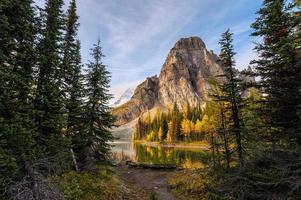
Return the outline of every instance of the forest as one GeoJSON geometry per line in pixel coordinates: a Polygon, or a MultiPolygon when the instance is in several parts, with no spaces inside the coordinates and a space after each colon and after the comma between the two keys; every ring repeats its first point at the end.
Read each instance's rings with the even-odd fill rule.
{"type": "Polygon", "coordinates": [[[111,97],[108,93],[110,76],[102,61],[103,55],[99,39],[91,50],[91,60],[87,65],[82,65],[80,52],[81,44],[77,36],[79,26],[77,13],[76,0],[71,1],[66,13],[62,10],[63,0],[49,0],[44,8],[33,7],[33,2],[29,0],[12,1],[8,0],[0,0],[0,37],[1,43],[0,48],[0,86],[1,90],[0,99],[0,137],[1,145],[0,152],[1,162],[0,195],[5,199],[63,199],[62,195],[52,181],[48,177],[57,175],[72,169],[79,172],[92,170],[96,162],[103,162],[108,159],[110,148],[108,141],[114,140],[109,130],[113,125],[114,119],[107,104],[111,97]]]}
{"type": "MultiPolygon", "coordinates": [[[[95,38],[95,45],[91,46],[90,61],[86,64],[81,61],[81,42],[78,36],[79,23],[76,0],[71,0],[66,12],[63,8],[63,0],[47,0],[44,8],[37,7],[32,0],[0,0],[0,190],[0,199],[26,200],[97,199],[159,199],[153,191],[136,196],[136,186],[128,185],[119,176],[118,170],[110,158],[111,154],[111,143],[114,139],[110,129],[115,127],[115,118],[109,105],[109,100],[113,97],[109,92],[111,75],[103,61],[104,54],[99,39],[95,38]]],[[[192,107],[188,102],[181,110],[176,103],[167,113],[157,111],[153,117],[147,114],[140,117],[134,131],[134,139],[152,142],[167,143],[204,141],[209,148],[207,166],[200,169],[176,171],[166,182],[167,186],[178,199],[282,199],[301,199],[301,20],[301,1],[264,0],[251,27],[253,31],[252,36],[259,39],[254,50],[259,57],[250,63],[252,70],[242,71],[247,76],[253,77],[257,81],[245,82],[235,68],[235,55],[241,53],[234,50],[232,29],[225,30],[219,41],[220,49],[219,59],[225,70],[223,75],[211,79],[210,101],[205,102],[205,106],[192,107]],[[218,84],[218,79],[224,79],[223,84],[218,84]]]]}
{"type": "Polygon", "coordinates": [[[134,139],[137,140],[145,139],[149,141],[157,141],[161,142],[165,141],[170,142],[174,142],[182,140],[194,140],[201,139],[201,128],[202,124],[200,120],[202,119],[202,110],[200,106],[197,108],[191,108],[188,102],[185,107],[184,112],[181,112],[176,104],[174,104],[173,109],[166,113],[162,113],[158,110],[155,115],[155,117],[151,118],[150,113],[148,113],[146,117],[141,117],[139,118],[136,126],[136,130],[134,134],[134,139]]]}
{"type": "MultiPolygon", "coordinates": [[[[245,73],[258,78],[256,82],[244,83],[235,71],[235,61],[234,57],[236,53],[233,46],[233,34],[228,30],[223,34],[219,42],[221,50],[219,57],[225,68],[225,75],[216,78],[225,78],[226,82],[219,86],[215,80],[211,81],[214,86],[212,90],[212,101],[208,102],[203,112],[201,122],[206,125],[199,129],[207,135],[212,155],[211,168],[187,174],[183,173],[170,181],[173,188],[183,194],[187,194],[189,190],[193,199],[300,199],[300,158],[300,101],[300,54],[300,2],[273,1],[265,0],[261,9],[257,13],[256,21],[252,25],[253,31],[252,36],[259,37],[263,40],[257,43],[255,49],[259,57],[250,63],[253,69],[245,73]],[[188,186],[191,179],[199,179],[193,186],[188,186]],[[249,94],[247,96],[243,95],[246,90],[249,94]]],[[[178,129],[184,135],[187,128],[185,117],[178,129]]]]}

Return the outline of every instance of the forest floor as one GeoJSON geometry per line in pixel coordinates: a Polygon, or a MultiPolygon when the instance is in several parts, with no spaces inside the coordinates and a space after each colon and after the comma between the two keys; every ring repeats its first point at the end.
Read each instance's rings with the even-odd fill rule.
{"type": "Polygon", "coordinates": [[[123,165],[116,167],[117,173],[120,177],[125,183],[132,191],[138,200],[147,200],[151,199],[151,194],[154,193],[158,200],[177,200],[169,190],[167,180],[177,172],[174,170],[164,170],[152,169],[134,168],[123,165]]]}

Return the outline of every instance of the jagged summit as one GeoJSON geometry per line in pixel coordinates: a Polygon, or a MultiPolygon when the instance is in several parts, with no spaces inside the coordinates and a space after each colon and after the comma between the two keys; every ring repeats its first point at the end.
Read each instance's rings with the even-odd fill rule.
{"type": "Polygon", "coordinates": [[[218,58],[212,51],[208,51],[203,41],[198,37],[181,38],[170,51],[163,65],[159,77],[156,76],[148,78],[136,88],[131,100],[117,108],[114,111],[118,118],[118,124],[124,124],[133,120],[148,110],[151,110],[155,108],[166,109],[171,108],[175,102],[181,109],[189,102],[191,106],[196,106],[205,102],[210,98],[208,94],[210,89],[209,79],[215,77],[224,73],[222,66],[219,63],[218,58]]]}
{"type": "Polygon", "coordinates": [[[174,47],[171,49],[184,49],[195,50],[202,49],[206,48],[206,46],[204,42],[203,42],[201,38],[194,36],[195,37],[182,38],[177,42],[176,43],[174,47]]]}

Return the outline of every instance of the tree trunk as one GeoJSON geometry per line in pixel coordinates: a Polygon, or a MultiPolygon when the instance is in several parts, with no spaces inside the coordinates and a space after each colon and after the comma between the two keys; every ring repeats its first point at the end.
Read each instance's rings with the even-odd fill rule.
{"type": "Polygon", "coordinates": [[[222,131],[222,135],[224,142],[224,148],[226,156],[226,163],[227,161],[226,167],[228,171],[230,168],[230,162],[231,156],[228,144],[228,138],[226,133],[225,120],[225,116],[224,111],[222,105],[221,106],[221,115],[222,131]]]}
{"type": "Polygon", "coordinates": [[[239,118],[238,110],[236,102],[233,102],[232,106],[233,118],[234,126],[235,138],[236,136],[237,151],[239,159],[240,168],[241,170],[244,166],[244,161],[242,148],[241,139],[241,128],[239,118]]]}
{"type": "Polygon", "coordinates": [[[212,132],[211,135],[211,140],[212,152],[212,156],[213,168],[217,167],[216,166],[215,154],[215,150],[214,137],[212,132]]]}
{"type": "Polygon", "coordinates": [[[78,165],[76,158],[76,157],[72,148],[70,148],[70,150],[73,162],[75,169],[78,173],[79,170],[78,165]]]}

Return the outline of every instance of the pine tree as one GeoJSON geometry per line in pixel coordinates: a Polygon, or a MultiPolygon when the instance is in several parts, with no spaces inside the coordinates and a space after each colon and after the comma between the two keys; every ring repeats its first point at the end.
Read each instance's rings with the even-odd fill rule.
{"type": "Polygon", "coordinates": [[[141,140],[139,139],[141,139],[145,136],[144,134],[145,126],[142,118],[140,117],[139,117],[136,127],[135,139],[141,140]]]}
{"type": "Polygon", "coordinates": [[[179,109],[177,104],[175,102],[173,106],[171,121],[173,126],[172,130],[174,131],[171,131],[173,140],[176,141],[179,139],[180,139],[181,135],[181,122],[183,117],[179,109]]]}
{"type": "Polygon", "coordinates": [[[67,14],[66,27],[66,33],[64,39],[64,54],[62,66],[62,76],[64,81],[64,85],[63,89],[66,102],[67,116],[67,134],[70,139],[71,137],[71,143],[72,145],[70,150],[73,158],[73,160],[76,170],[78,170],[78,166],[77,164],[76,157],[74,154],[73,148],[78,146],[77,142],[77,138],[82,125],[82,117],[83,95],[83,76],[81,73],[82,64],[81,66],[80,42],[77,38],[78,25],[78,17],[76,13],[76,1],[72,0],[70,4],[67,14]]]}
{"type": "Polygon", "coordinates": [[[229,29],[224,33],[223,32],[220,42],[221,47],[221,51],[220,58],[225,70],[225,75],[226,83],[222,87],[222,92],[224,96],[221,99],[225,102],[230,104],[232,127],[232,132],[234,133],[235,137],[236,144],[240,167],[242,169],[244,166],[244,160],[242,142],[242,126],[240,114],[240,108],[242,107],[241,88],[240,89],[241,82],[234,68],[235,64],[234,55],[235,55],[232,42],[233,42],[232,35],[229,29]]]}
{"type": "Polygon", "coordinates": [[[168,122],[168,130],[166,138],[167,143],[168,142],[174,142],[176,140],[175,135],[174,125],[173,121],[169,121],[171,122],[168,122]]]}
{"type": "Polygon", "coordinates": [[[158,141],[161,142],[164,140],[163,135],[163,133],[162,128],[159,128],[158,135],[158,141]]]}
{"type": "Polygon", "coordinates": [[[43,147],[43,154],[53,155],[61,152],[62,148],[64,145],[62,131],[65,126],[65,115],[64,98],[61,90],[62,88],[61,65],[62,64],[61,57],[62,48],[61,47],[64,21],[62,17],[63,14],[61,9],[63,4],[63,0],[48,0],[46,4],[46,17],[44,21],[45,26],[42,30],[42,38],[39,46],[39,50],[38,71],[39,69],[35,103],[35,107],[37,111],[36,118],[38,126],[39,142],[38,140],[39,145],[43,147]]]}
{"type": "Polygon", "coordinates": [[[161,124],[162,132],[163,136],[162,134],[162,140],[165,140],[167,136],[168,130],[168,123],[166,114],[162,113],[162,117],[161,118],[162,122],[161,124]]]}
{"type": "MultiPolygon", "coordinates": [[[[295,44],[296,44],[297,58],[297,62],[296,69],[297,67],[296,77],[301,77],[301,0],[296,0],[295,3],[295,9],[293,17],[294,25],[295,27],[296,25],[296,31],[293,35],[295,44]]],[[[299,121],[298,125],[297,132],[299,132],[299,136],[296,137],[300,138],[301,136],[300,137],[301,131],[301,121],[300,123],[301,115],[301,100],[299,100],[298,110],[297,112],[299,121]]],[[[296,82],[298,89],[299,93],[298,95],[300,98],[301,94],[301,80],[300,78],[296,80],[298,82],[296,82]]],[[[301,145],[300,144],[301,142],[299,141],[298,140],[299,147],[299,149],[301,145]]],[[[299,140],[301,139],[296,139],[299,140]]]]}
{"type": "Polygon", "coordinates": [[[74,59],[75,64],[74,65],[72,77],[70,83],[70,87],[68,90],[68,97],[66,105],[67,111],[68,111],[67,128],[68,135],[74,135],[79,131],[82,121],[82,117],[81,117],[83,110],[82,112],[83,100],[83,93],[84,89],[83,84],[83,76],[81,73],[81,69],[82,65],[81,64],[80,47],[80,43],[78,40],[75,54],[73,59],[74,59]]]}
{"type": "Polygon", "coordinates": [[[81,73],[81,64],[80,47],[80,43],[78,40],[75,54],[74,59],[75,62],[73,70],[73,74],[70,83],[70,87],[68,90],[68,97],[66,102],[66,106],[68,114],[67,123],[67,134],[70,139],[71,137],[71,148],[70,150],[73,158],[73,162],[75,166],[75,169],[78,170],[78,166],[76,158],[76,154],[75,156],[73,148],[77,148],[78,144],[78,134],[80,134],[81,129],[83,125],[83,116],[82,118],[83,110],[83,103],[84,105],[83,99],[84,95],[83,78],[84,78],[82,74],[81,73]]]}
{"type": "Polygon", "coordinates": [[[32,120],[33,111],[32,102],[32,92],[33,84],[32,69],[35,63],[35,56],[34,41],[35,37],[34,14],[31,0],[18,0],[14,1],[2,1],[0,4],[0,66],[0,142],[0,171],[1,175],[0,180],[0,198],[9,185],[9,181],[15,181],[21,178],[26,174],[32,177],[32,165],[35,161],[35,125],[32,120]]]}
{"type": "Polygon", "coordinates": [[[63,52],[64,52],[63,57],[63,61],[61,69],[62,71],[62,75],[64,82],[65,96],[68,96],[69,91],[68,91],[72,86],[74,71],[78,68],[77,63],[79,58],[77,58],[79,53],[79,48],[78,50],[79,45],[79,41],[77,39],[78,25],[79,27],[77,12],[76,1],[72,0],[70,4],[69,8],[67,12],[66,28],[66,32],[64,37],[63,52]]]}
{"type": "Polygon", "coordinates": [[[92,165],[94,161],[102,161],[106,160],[110,150],[110,146],[108,142],[113,140],[113,137],[110,132],[109,129],[113,127],[115,119],[112,115],[108,106],[108,102],[111,98],[111,96],[108,92],[110,77],[110,75],[102,61],[103,56],[102,51],[99,39],[97,43],[94,47],[91,54],[94,60],[88,64],[88,72],[86,80],[87,83],[86,88],[86,95],[87,101],[84,107],[84,126],[82,132],[82,142],[84,147],[83,151],[84,161],[84,169],[89,169],[92,165]]]}
{"type": "Polygon", "coordinates": [[[186,104],[184,108],[184,117],[187,119],[191,120],[192,118],[192,114],[191,107],[189,103],[190,102],[186,102],[186,104]]]}
{"type": "Polygon", "coordinates": [[[212,87],[211,88],[211,95],[216,103],[216,107],[219,111],[218,115],[219,119],[218,132],[223,141],[223,145],[226,161],[226,167],[228,171],[230,168],[231,153],[229,145],[230,135],[228,134],[229,130],[227,125],[229,120],[227,116],[229,110],[226,105],[230,103],[226,101],[225,100],[229,99],[225,95],[222,89],[224,87],[217,84],[216,80],[211,80],[210,83],[212,87]]]}
{"type": "Polygon", "coordinates": [[[300,22],[294,22],[292,15],[294,8],[291,3],[287,5],[285,0],[265,0],[262,7],[258,12],[258,17],[251,27],[254,29],[253,36],[259,36],[263,38],[263,42],[257,44],[255,49],[260,57],[254,63],[257,75],[261,77],[259,86],[267,96],[266,106],[269,111],[266,116],[268,119],[268,125],[272,131],[272,135],[271,139],[273,143],[283,143],[280,141],[285,141],[291,144],[294,143],[301,147],[301,134],[300,128],[301,120],[298,111],[300,108],[301,97],[300,92],[300,44],[295,39],[297,27],[300,26],[300,22]]]}

